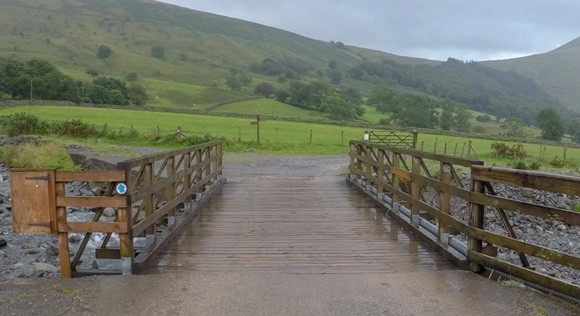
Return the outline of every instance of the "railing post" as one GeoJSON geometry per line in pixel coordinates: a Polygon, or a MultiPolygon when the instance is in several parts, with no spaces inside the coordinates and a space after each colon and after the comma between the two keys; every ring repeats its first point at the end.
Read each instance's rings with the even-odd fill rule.
{"type": "MultiPolygon", "coordinates": [[[[483,229],[484,227],[484,206],[475,203],[471,201],[469,202],[470,210],[469,225],[474,228],[483,229]]],[[[468,254],[467,258],[470,261],[470,253],[475,252],[481,252],[482,248],[482,241],[471,236],[468,236],[468,254]]],[[[484,193],[484,188],[481,181],[471,179],[471,192],[484,193]]],[[[474,262],[470,262],[470,266],[470,270],[476,273],[481,271],[482,267],[478,264],[474,262]]]]}
{"type": "Polygon", "coordinates": [[[386,154],[384,149],[378,149],[377,157],[377,161],[378,165],[376,173],[377,173],[376,178],[377,178],[376,182],[377,190],[377,199],[382,200],[383,193],[384,189],[384,158],[385,154],[386,154]]]}
{"type": "MultiPolygon", "coordinates": [[[[400,198],[397,192],[401,189],[400,186],[400,177],[394,172],[392,172],[392,185],[393,189],[392,196],[392,204],[391,206],[394,210],[398,212],[399,210],[399,204],[400,198]]],[[[392,168],[395,169],[399,169],[400,167],[400,157],[398,153],[394,152],[393,153],[393,157],[392,168]]]]}
{"type": "MultiPolygon", "coordinates": [[[[184,167],[183,188],[183,192],[188,192],[191,187],[191,178],[192,170],[190,170],[191,166],[191,161],[192,159],[191,152],[189,152],[185,154],[184,161],[184,167]]],[[[184,202],[189,203],[191,202],[191,196],[188,196],[186,201],[184,202]]]]}
{"type": "Polygon", "coordinates": [[[122,275],[128,275],[132,274],[133,247],[132,242],[130,219],[129,210],[126,208],[118,208],[117,213],[117,222],[126,222],[129,229],[128,233],[119,233],[120,245],[120,251],[122,271],[122,275]]]}
{"type": "MultiPolygon", "coordinates": [[[[174,178],[175,174],[175,156],[167,158],[166,170],[168,178],[174,178]]],[[[167,203],[171,201],[175,198],[176,190],[176,185],[175,180],[166,187],[166,197],[167,203]]],[[[168,215],[167,222],[168,226],[172,226],[175,221],[176,208],[173,208],[168,211],[167,217],[168,215]]]]}
{"type": "Polygon", "coordinates": [[[412,170],[411,187],[411,191],[413,199],[411,206],[411,215],[412,222],[415,226],[419,225],[420,216],[419,211],[419,207],[421,192],[421,185],[420,181],[415,178],[420,177],[421,171],[421,162],[419,157],[414,157],[413,155],[412,160],[412,170]]]}
{"type": "MultiPolygon", "coordinates": [[[[72,271],[70,257],[69,253],[70,249],[69,248],[68,234],[65,230],[65,232],[58,232],[58,245],[60,265],[60,272],[62,278],[72,278],[72,271]]],[[[66,224],[67,220],[67,216],[66,207],[60,206],[62,207],[57,207],[57,223],[62,223],[66,224]]],[[[62,196],[60,197],[65,197],[65,184],[62,182],[56,182],[55,187],[55,192],[57,197],[62,196]]]]}
{"type": "MultiPolygon", "coordinates": [[[[440,182],[445,185],[450,185],[452,176],[451,165],[446,163],[440,162],[440,182]]],[[[450,193],[443,190],[439,190],[440,204],[440,211],[445,214],[450,214],[450,203],[451,197],[450,193]]],[[[444,245],[448,245],[448,227],[446,221],[439,220],[439,228],[438,237],[440,242],[444,245]]]]}
{"type": "MultiPolygon", "coordinates": [[[[153,193],[146,195],[143,200],[144,210],[145,216],[146,218],[152,215],[154,210],[154,197],[153,193]]],[[[144,187],[150,187],[153,183],[153,172],[152,167],[153,169],[152,163],[149,163],[144,166],[143,177],[143,183],[144,187]]],[[[148,239],[154,238],[155,234],[155,228],[156,224],[154,223],[145,230],[148,239]]]]}

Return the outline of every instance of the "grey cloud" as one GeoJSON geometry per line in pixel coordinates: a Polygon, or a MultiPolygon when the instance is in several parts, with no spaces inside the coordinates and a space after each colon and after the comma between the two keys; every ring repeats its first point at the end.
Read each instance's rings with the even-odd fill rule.
{"type": "Polygon", "coordinates": [[[580,1],[574,0],[549,1],[545,0],[493,0],[477,1],[455,0],[407,0],[403,1],[389,0],[346,1],[334,0],[305,0],[283,1],[241,0],[205,1],[163,0],[167,2],[203,11],[239,18],[283,29],[316,39],[341,41],[346,44],[376,49],[396,54],[442,60],[451,57],[466,60],[481,60],[513,57],[549,51],[579,36],[580,32],[580,1]]]}

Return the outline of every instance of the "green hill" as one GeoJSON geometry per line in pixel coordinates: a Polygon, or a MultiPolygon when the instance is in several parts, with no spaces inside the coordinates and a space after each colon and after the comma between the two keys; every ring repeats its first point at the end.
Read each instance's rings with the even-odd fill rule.
{"type": "MultiPolygon", "coordinates": [[[[0,56],[21,60],[36,58],[47,60],[75,79],[86,81],[91,79],[90,73],[121,78],[134,73],[151,97],[149,105],[200,110],[215,109],[217,105],[254,97],[254,86],[264,80],[278,89],[287,90],[293,82],[326,81],[336,89],[355,88],[368,98],[375,85],[387,85],[402,93],[426,95],[438,100],[446,100],[466,104],[473,109],[503,116],[519,116],[529,121],[544,106],[555,106],[563,111],[563,105],[580,113],[580,92],[575,88],[578,65],[578,43],[571,43],[549,53],[515,60],[490,63],[465,63],[454,60],[440,62],[401,56],[345,45],[340,42],[323,42],[271,27],[148,0],[44,0],[0,0],[0,56]],[[226,83],[232,70],[241,71],[251,76],[251,83],[233,92],[226,83]],[[110,56],[98,56],[102,46],[112,49],[110,56]]],[[[245,113],[254,113],[256,108],[240,109],[241,104],[234,110],[245,113]]],[[[230,111],[227,106],[219,111],[230,111]]]]}
{"type": "Polygon", "coordinates": [[[580,89],[578,89],[578,82],[580,82],[580,37],[550,52],[520,58],[496,61],[485,62],[484,65],[499,69],[509,70],[513,70],[523,75],[531,78],[541,86],[542,88],[568,108],[576,112],[580,112],[580,89]]]}

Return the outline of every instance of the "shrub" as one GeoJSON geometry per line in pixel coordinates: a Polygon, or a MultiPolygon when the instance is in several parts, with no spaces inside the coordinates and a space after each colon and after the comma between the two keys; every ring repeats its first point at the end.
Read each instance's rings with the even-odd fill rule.
{"type": "Polygon", "coordinates": [[[86,138],[94,136],[98,133],[94,126],[90,124],[77,119],[74,119],[69,121],[57,121],[51,124],[50,132],[58,135],[65,136],[82,138],[86,138]]]}
{"type": "Polygon", "coordinates": [[[523,144],[517,144],[510,147],[504,143],[495,142],[491,147],[496,157],[505,158],[525,159],[528,155],[524,149],[523,144]]]}
{"type": "Polygon", "coordinates": [[[105,59],[111,56],[112,52],[113,52],[111,48],[109,46],[105,45],[100,45],[98,48],[97,53],[97,57],[100,59],[105,59]]]}
{"type": "Polygon", "coordinates": [[[530,164],[529,169],[534,170],[539,170],[541,166],[541,164],[539,162],[535,161],[534,162],[530,164]]]}
{"type": "Polygon", "coordinates": [[[47,132],[47,124],[34,115],[29,114],[25,112],[21,112],[6,116],[3,116],[0,122],[3,128],[5,133],[9,136],[27,135],[36,134],[43,134],[47,132]]]}
{"type": "Polygon", "coordinates": [[[35,145],[29,144],[22,146],[5,146],[0,149],[0,159],[1,159],[12,168],[29,168],[40,169],[51,168],[67,170],[76,170],[78,169],[72,161],[68,152],[63,146],[58,144],[49,142],[41,145],[35,145]]]}
{"type": "Polygon", "coordinates": [[[550,163],[550,165],[554,167],[559,168],[563,167],[565,163],[563,160],[556,156],[550,163]]]}

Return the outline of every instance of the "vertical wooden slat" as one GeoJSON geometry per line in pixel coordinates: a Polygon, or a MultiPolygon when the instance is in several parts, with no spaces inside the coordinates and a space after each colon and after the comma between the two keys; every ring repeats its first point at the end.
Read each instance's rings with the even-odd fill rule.
{"type": "Polygon", "coordinates": [[[384,189],[383,181],[384,182],[385,181],[384,176],[384,157],[386,153],[383,149],[379,149],[378,152],[378,158],[377,179],[377,196],[379,196],[383,193],[384,189]]]}
{"type": "MultiPolygon", "coordinates": [[[[130,229],[128,233],[123,233],[119,234],[120,244],[120,254],[122,262],[122,274],[125,275],[131,274],[133,257],[133,251],[132,238],[130,229]]],[[[130,223],[130,217],[129,212],[127,208],[118,208],[117,213],[117,221],[121,222],[130,223]]]]}
{"type": "MultiPolygon", "coordinates": [[[[187,192],[190,189],[192,177],[191,176],[192,172],[188,171],[184,173],[183,184],[183,192],[187,192]]],[[[184,163],[184,170],[188,170],[192,167],[191,166],[192,153],[190,152],[185,154],[184,163]]],[[[191,202],[189,196],[186,202],[191,202]]]]}
{"type": "MultiPolygon", "coordinates": [[[[411,186],[411,192],[413,199],[411,206],[412,221],[414,225],[419,225],[419,205],[421,197],[421,182],[412,179],[411,186]]],[[[412,157],[412,174],[415,176],[420,176],[421,170],[421,162],[419,157],[412,157]]]]}
{"type": "MultiPolygon", "coordinates": [[[[443,184],[450,185],[452,176],[452,168],[449,164],[441,162],[440,165],[440,180],[443,184]]],[[[446,214],[450,214],[450,203],[451,197],[450,193],[439,190],[440,204],[440,211],[446,214]]],[[[448,226],[445,222],[439,221],[439,231],[438,233],[439,241],[446,241],[448,232],[448,226]]]]}
{"type": "MultiPolygon", "coordinates": [[[[144,197],[143,201],[145,216],[146,218],[152,215],[154,211],[154,194],[148,194],[144,197]]],[[[150,187],[153,183],[153,178],[152,165],[153,164],[149,163],[144,166],[143,179],[143,183],[144,187],[150,187]]],[[[145,234],[155,234],[155,223],[145,230],[145,234]]]]}
{"type": "MultiPolygon", "coordinates": [[[[72,274],[71,263],[69,253],[68,232],[58,232],[58,244],[60,265],[61,275],[62,278],[71,278],[72,274]]],[[[67,216],[66,207],[57,207],[57,222],[67,223],[67,216]]],[[[62,182],[55,184],[55,192],[56,196],[65,196],[65,184],[62,182]]]]}
{"type": "MultiPolygon", "coordinates": [[[[475,228],[482,229],[484,228],[484,206],[474,203],[470,201],[470,210],[469,225],[475,228]]],[[[468,252],[481,252],[482,248],[482,241],[469,236],[468,243],[468,252]]],[[[471,191],[473,192],[484,193],[484,188],[481,182],[482,181],[472,180],[471,185],[471,191]]],[[[474,262],[470,262],[470,270],[477,273],[481,271],[482,267],[478,264],[474,262]]]]}
{"type": "MultiPolygon", "coordinates": [[[[392,181],[393,191],[392,200],[393,204],[398,203],[399,203],[400,199],[400,198],[397,193],[398,190],[401,190],[400,185],[400,180],[399,176],[395,173],[392,173],[392,181]]],[[[394,153],[393,154],[393,163],[392,167],[396,169],[400,169],[400,158],[398,154],[394,153]]]]}
{"type": "MultiPolygon", "coordinates": [[[[176,184],[175,179],[166,187],[166,198],[168,203],[174,199],[175,197],[176,188],[176,184]]],[[[174,178],[175,174],[175,157],[170,157],[168,158],[167,159],[167,164],[166,169],[168,179],[169,178],[174,178]]],[[[173,208],[168,211],[168,216],[175,216],[175,212],[176,212],[175,208],[173,208]]]]}

